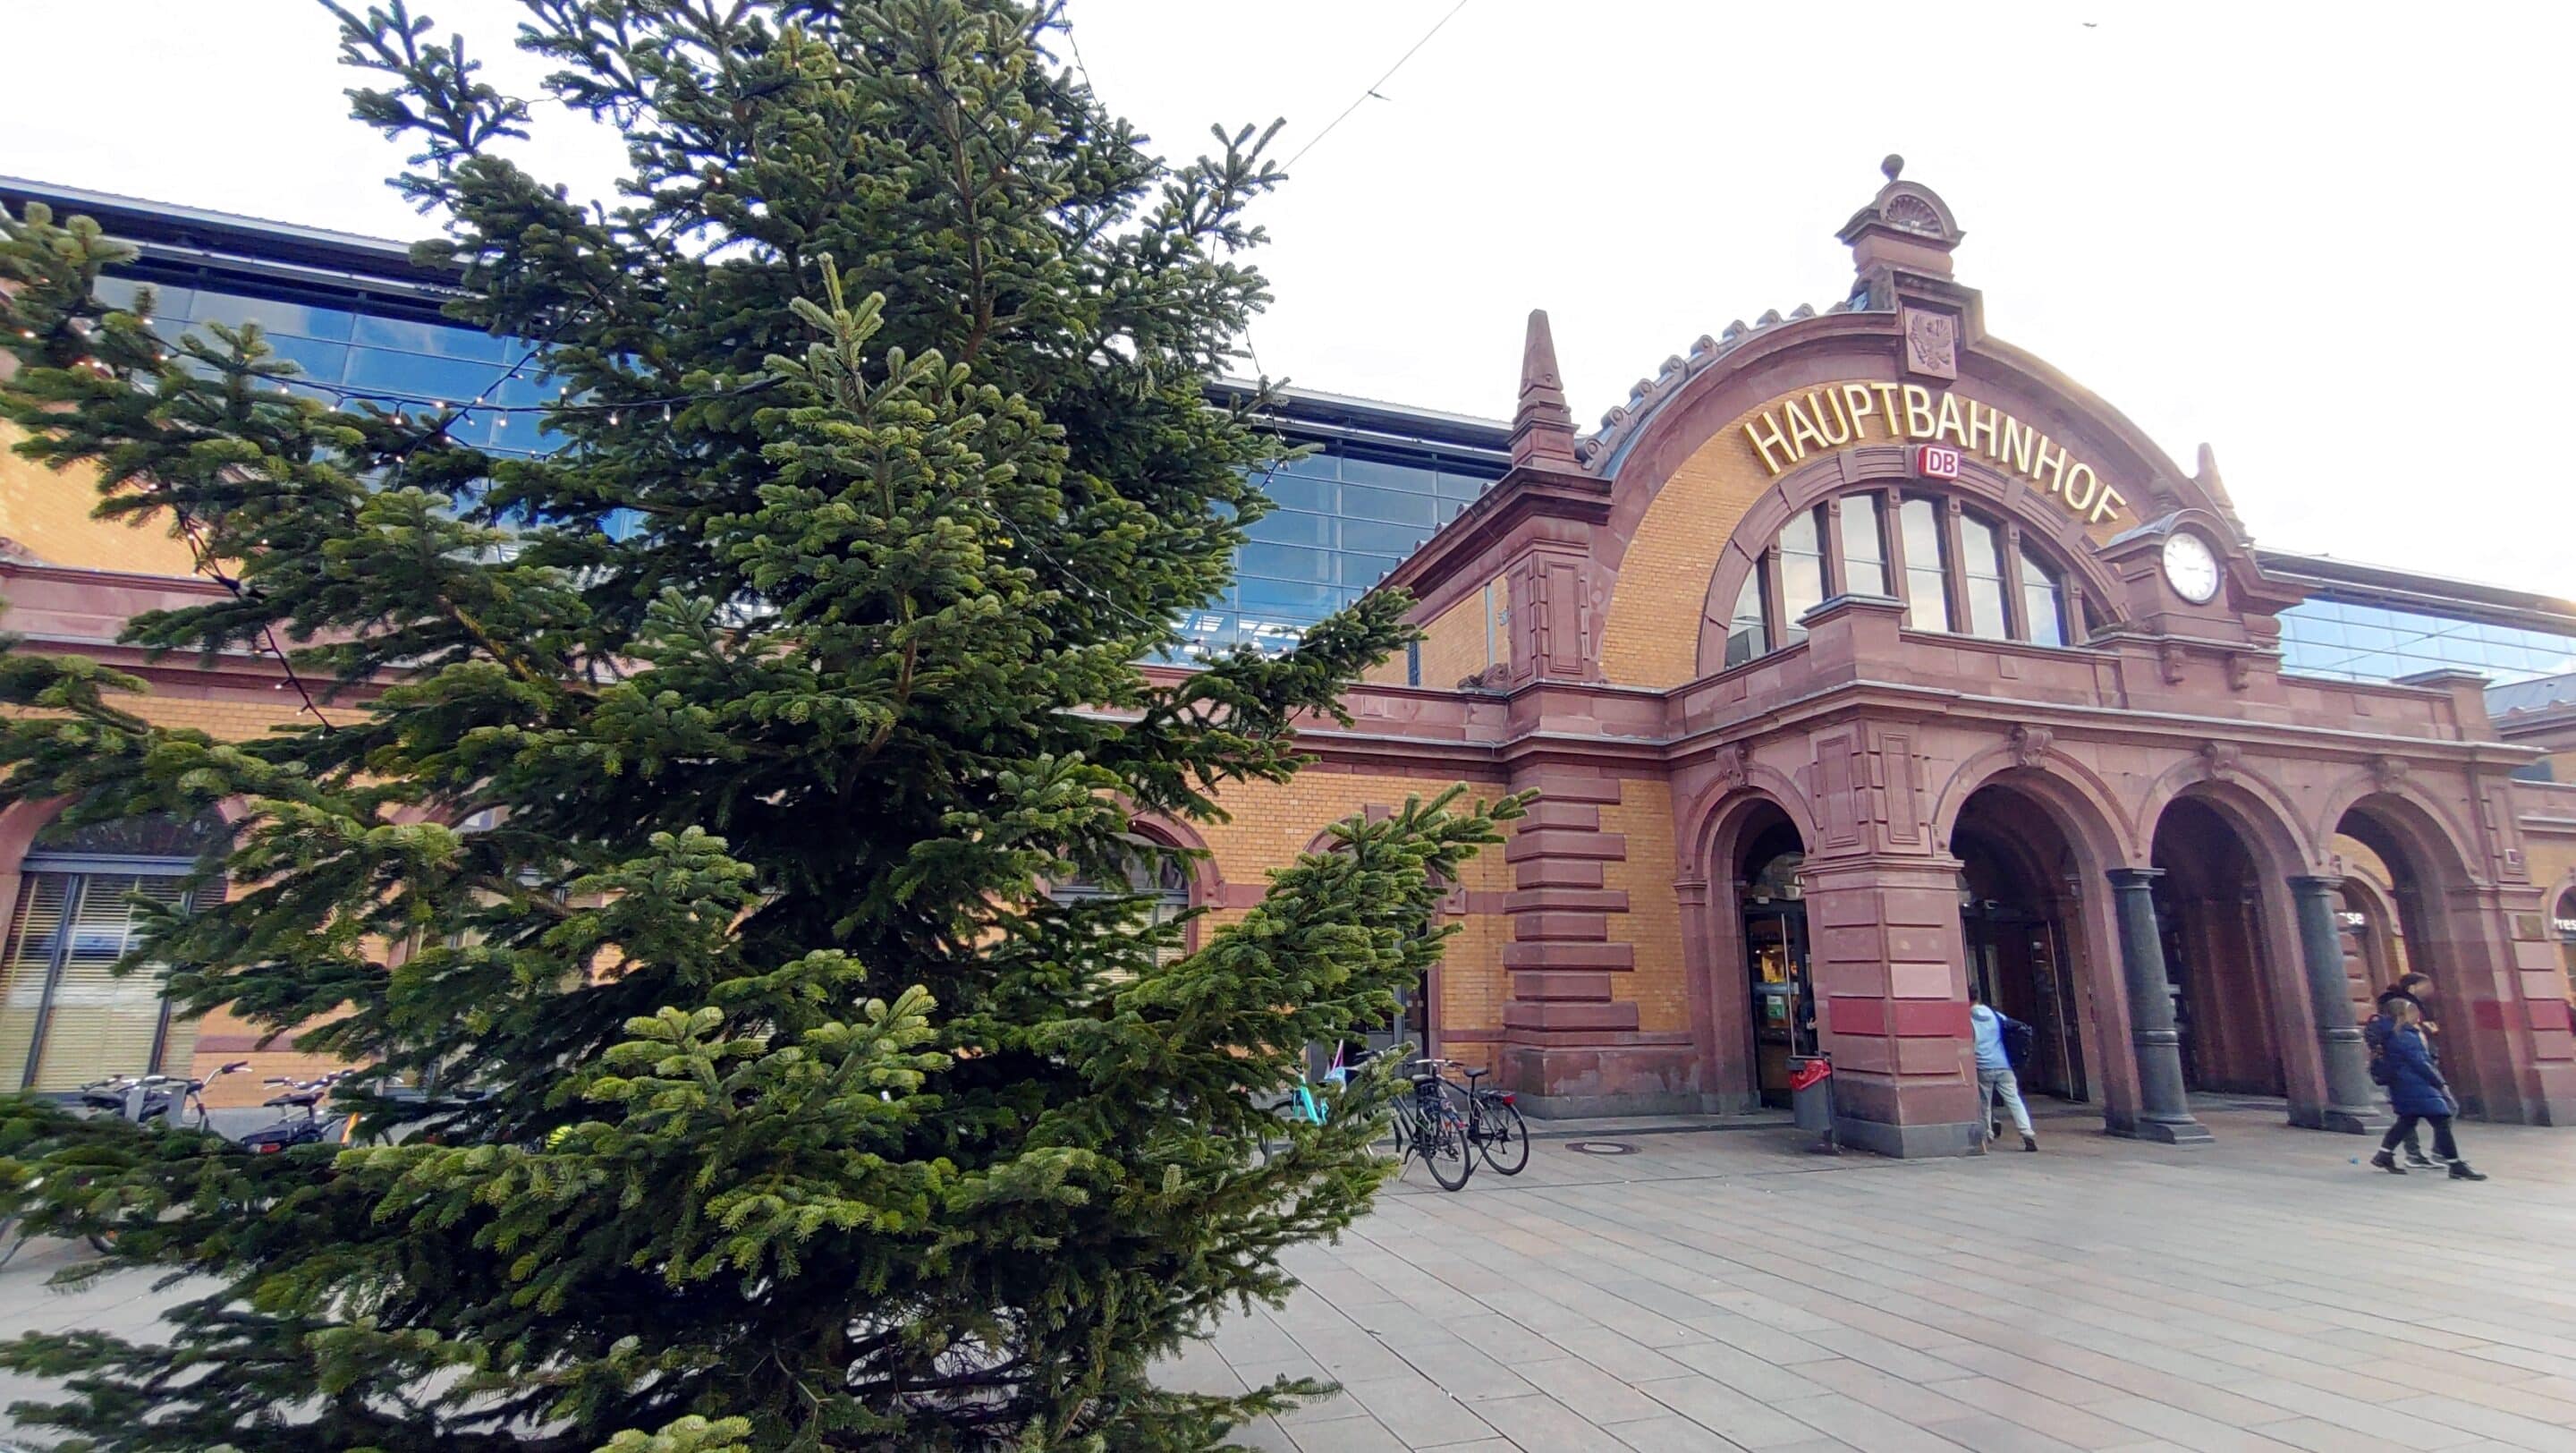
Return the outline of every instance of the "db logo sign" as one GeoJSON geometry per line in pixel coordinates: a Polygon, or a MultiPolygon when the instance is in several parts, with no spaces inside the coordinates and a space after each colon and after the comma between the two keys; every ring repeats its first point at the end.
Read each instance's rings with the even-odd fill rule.
{"type": "Polygon", "coordinates": [[[1915,452],[1915,474],[1926,478],[1955,479],[1959,477],[1962,464],[1962,455],[1959,449],[1932,445],[1919,445],[1915,452]]]}

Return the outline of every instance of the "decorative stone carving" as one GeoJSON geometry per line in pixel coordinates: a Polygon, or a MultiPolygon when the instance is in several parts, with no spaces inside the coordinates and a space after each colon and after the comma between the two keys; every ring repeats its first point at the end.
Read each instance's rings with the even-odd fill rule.
{"type": "Polygon", "coordinates": [[[1722,792],[1732,792],[1744,786],[1749,779],[1749,763],[1747,751],[1741,743],[1732,743],[1719,747],[1713,759],[1715,779],[1722,792]]]}
{"type": "Polygon", "coordinates": [[[2244,691],[2249,687],[2252,658],[2247,653],[2231,652],[2225,658],[2226,676],[2229,687],[2235,691],[2244,691]]]}
{"type": "Polygon", "coordinates": [[[2165,684],[2171,685],[2180,684],[2184,678],[2185,651],[2178,643],[2168,641],[2160,643],[2158,649],[2162,678],[2165,684]]]}
{"type": "Polygon", "coordinates": [[[2053,747],[2054,733],[2049,727],[2026,725],[2015,725],[2009,733],[2013,758],[2018,765],[2026,768],[2037,765],[2053,747]]]}
{"type": "Polygon", "coordinates": [[[2233,743],[2210,741],[2204,743],[2200,749],[2204,772],[2211,781],[2231,781],[2242,769],[2242,752],[2240,747],[2233,743]]]}
{"type": "Polygon", "coordinates": [[[1906,367],[1913,374],[1946,380],[1957,378],[1957,320],[1946,314],[1907,307],[1903,319],[1906,367]]]}
{"type": "Polygon", "coordinates": [[[2379,756],[2372,759],[2369,765],[2371,779],[2379,791],[2393,793],[2402,790],[2408,779],[2409,764],[2404,759],[2388,756],[2379,756]]]}

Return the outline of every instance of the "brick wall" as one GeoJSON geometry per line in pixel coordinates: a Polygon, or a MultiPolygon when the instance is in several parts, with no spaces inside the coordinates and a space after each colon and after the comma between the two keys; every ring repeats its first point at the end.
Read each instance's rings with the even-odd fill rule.
{"type": "Polygon", "coordinates": [[[1659,780],[1623,779],[1619,803],[1601,808],[1601,830],[1625,836],[1625,860],[1605,865],[1605,887],[1628,893],[1628,910],[1608,916],[1608,941],[1633,945],[1633,970],[1612,979],[1614,999],[1628,999],[1638,1004],[1639,1030],[1649,1032],[1686,1031],[1691,1027],[1677,896],[1674,889],[1675,859],[1669,785],[1659,780]]]}
{"type": "Polygon", "coordinates": [[[144,574],[187,575],[195,568],[187,546],[172,534],[167,521],[128,524],[97,519],[91,514],[98,501],[92,471],[82,468],[59,473],[10,452],[24,434],[0,423],[0,536],[44,563],[144,574]]]}
{"type": "MultiPolygon", "coordinates": [[[[1210,913],[1204,921],[1209,930],[1237,920],[1266,884],[1266,872],[1291,864],[1331,822],[1375,808],[1392,810],[1410,796],[1430,796],[1449,785],[1441,779],[1309,769],[1284,784],[1253,782],[1229,784],[1219,799],[1231,820],[1198,826],[1228,892],[1229,904],[1210,913]]],[[[1440,1000],[1433,1020],[1442,1030],[1474,1033],[1497,1029],[1508,990],[1501,967],[1501,948],[1509,933],[1498,912],[1472,911],[1459,920],[1464,930],[1449,942],[1439,976],[1440,1000]]],[[[1505,884],[1503,848],[1498,843],[1469,862],[1460,886],[1470,909],[1491,909],[1505,884]]],[[[1482,1042],[1464,1041],[1451,1047],[1457,1057],[1481,1063],[1482,1042]]]]}
{"type": "Polygon", "coordinates": [[[1504,638],[1501,616],[1507,596],[1506,582],[1498,575],[1478,590],[1458,600],[1425,627],[1426,634],[1420,648],[1422,686],[1448,689],[1496,664],[1504,638]]]}
{"type": "Polygon", "coordinates": [[[1670,687],[1696,679],[1700,626],[1710,577],[1738,521],[1772,484],[1763,467],[1745,446],[1739,419],[1714,432],[1673,474],[1647,508],[1624,555],[1603,628],[1600,663],[1606,679],[1615,684],[1670,687]]]}

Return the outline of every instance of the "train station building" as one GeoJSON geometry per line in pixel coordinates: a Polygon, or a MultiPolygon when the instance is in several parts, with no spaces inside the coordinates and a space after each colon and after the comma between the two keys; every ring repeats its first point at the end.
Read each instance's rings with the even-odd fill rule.
{"type": "MultiPolygon", "coordinates": [[[[2447,1066],[2469,1114],[2512,1123],[2576,1121],[2576,605],[2530,593],[2256,549],[2206,449],[2185,467],[2080,383],[1986,331],[1980,294],[1955,269],[1963,230],[1942,198],[1896,171],[1838,233],[1854,264],[1847,297],[1699,337],[1587,431],[1571,416],[1544,314],[1532,314],[1508,423],[1292,391],[1273,417],[1284,438],[1316,447],[1273,477],[1281,509],[1255,529],[1234,587],[1183,627],[1199,643],[1285,645],[1300,625],[1381,583],[1411,590],[1424,637],[1305,734],[1316,765],[1289,783],[1229,787],[1221,824],[1146,823],[1181,854],[1144,880],[1212,925],[1258,900],[1267,870],[1316,845],[1327,823],[1457,783],[1542,794],[1530,816],[1451,891],[1444,911],[1464,927],[1392,1032],[1494,1070],[1536,1114],[1738,1113],[1781,1100],[1793,1056],[1830,1056],[1843,1141],[1897,1156],[1974,1153],[1983,1137],[1966,1033],[1970,986],[2037,1030],[2025,1090],[2090,1106],[2107,1131],[2186,1144],[2204,1138],[2194,1095],[2278,1101],[2291,1123],[2345,1132],[2386,1124],[2357,1030],[2374,987],[2410,966],[2435,975],[2447,1066]]],[[[367,240],[11,182],[0,197],[89,212],[144,247],[133,270],[179,319],[256,316],[335,381],[408,399],[469,398],[480,337],[437,322],[441,280],[367,240]]],[[[0,1070],[31,1085],[253,1049],[239,1024],[176,1025],[124,981],[84,978],[132,887],[187,860],[186,824],[153,841],[68,841],[26,807],[0,817],[0,887],[12,901],[0,1070]]],[[[173,541],[88,520],[86,487],[0,461],[0,627],[149,676],[155,716],[252,733],[292,710],[261,659],[145,664],[114,640],[126,616],[211,594],[173,541]]]]}

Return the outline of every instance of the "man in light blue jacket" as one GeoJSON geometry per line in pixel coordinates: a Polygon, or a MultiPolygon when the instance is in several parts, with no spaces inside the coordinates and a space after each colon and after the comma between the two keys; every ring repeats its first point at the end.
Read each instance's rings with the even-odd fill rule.
{"type": "Polygon", "coordinates": [[[2004,1039],[2008,1030],[2027,1028],[1984,1002],[1981,990],[1972,983],[1970,987],[1971,1010],[1970,1014],[1978,1080],[1981,1091],[1980,1119],[1986,1122],[1986,1138],[1989,1143],[2000,1134],[2000,1126],[1992,1119],[1994,1100],[1999,1094],[2022,1140],[2024,1151],[2036,1151],[2038,1147],[2029,1114],[2018,1087],[2017,1077],[2007,1054],[2004,1039]]]}

